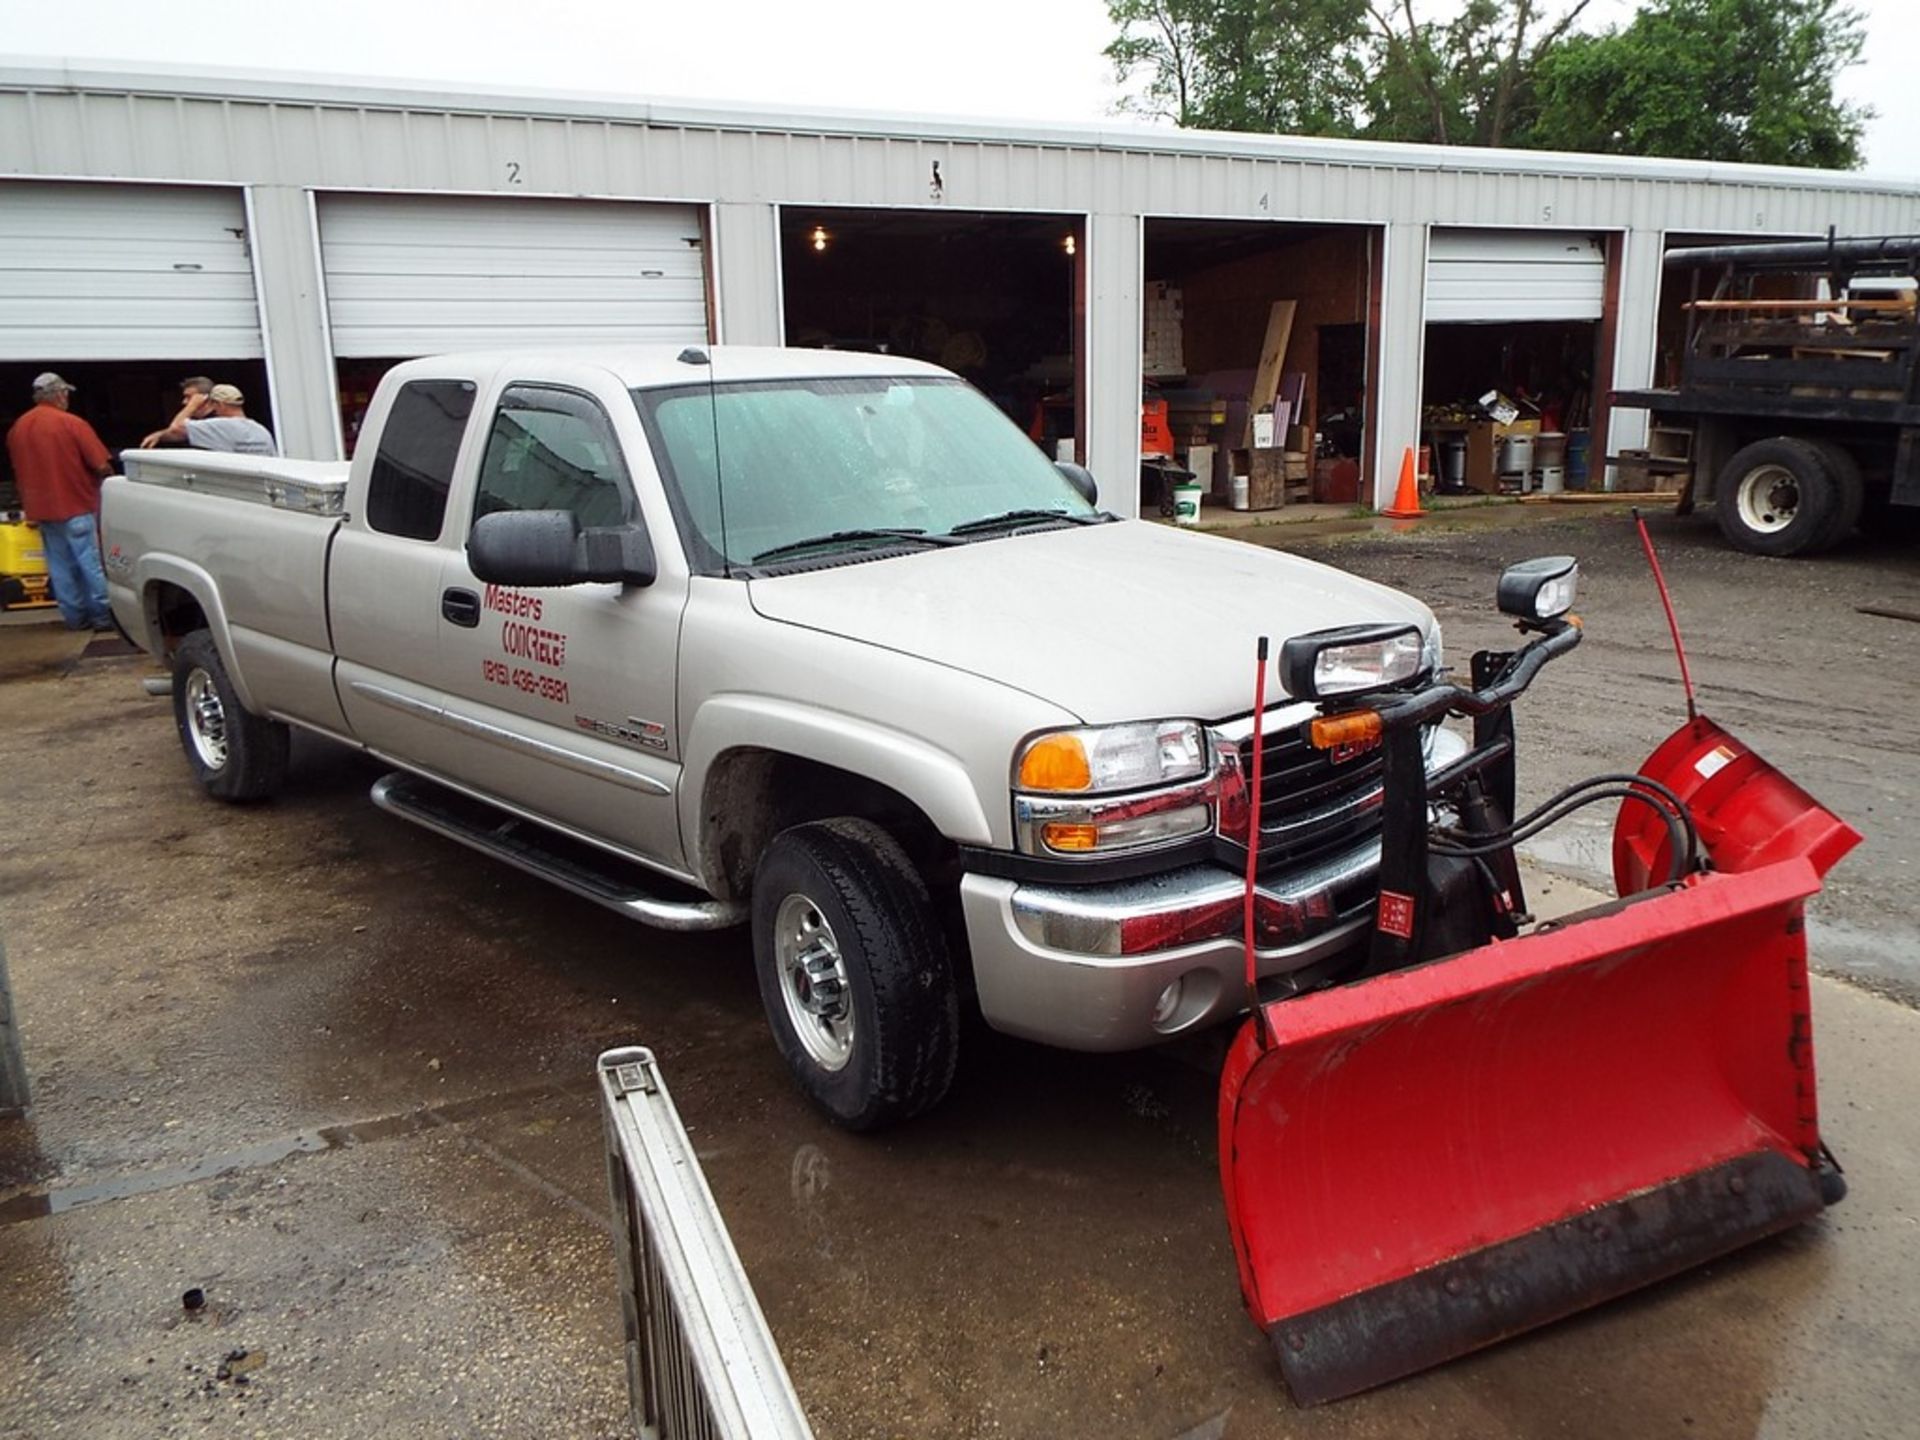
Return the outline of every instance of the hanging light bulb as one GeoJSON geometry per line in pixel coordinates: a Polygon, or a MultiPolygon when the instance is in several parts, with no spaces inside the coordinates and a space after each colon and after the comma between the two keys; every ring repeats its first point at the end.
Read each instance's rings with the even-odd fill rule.
{"type": "Polygon", "coordinates": [[[823,252],[827,247],[829,239],[828,232],[820,225],[816,225],[811,233],[811,246],[817,252],[823,252]]]}
{"type": "Polygon", "coordinates": [[[1063,238],[1062,247],[1066,255],[1073,256],[1077,253],[1077,241],[1075,235],[1069,233],[1063,238]]]}

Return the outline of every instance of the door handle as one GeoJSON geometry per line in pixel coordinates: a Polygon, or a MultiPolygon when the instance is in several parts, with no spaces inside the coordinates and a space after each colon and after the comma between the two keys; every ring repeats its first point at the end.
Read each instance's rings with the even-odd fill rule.
{"type": "Polygon", "coordinates": [[[455,624],[469,628],[477,627],[481,617],[481,605],[479,596],[472,591],[461,588],[449,588],[443,592],[441,607],[442,617],[455,624]]]}

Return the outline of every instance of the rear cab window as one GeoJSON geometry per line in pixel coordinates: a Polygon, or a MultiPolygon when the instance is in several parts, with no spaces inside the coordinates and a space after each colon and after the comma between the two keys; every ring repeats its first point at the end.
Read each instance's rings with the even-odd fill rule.
{"type": "Polygon", "coordinates": [[[455,464],[476,396],[476,384],[469,380],[427,379],[407,382],[400,389],[382,427],[379,447],[370,473],[366,516],[368,525],[375,531],[418,540],[436,540],[441,533],[455,464]]]}

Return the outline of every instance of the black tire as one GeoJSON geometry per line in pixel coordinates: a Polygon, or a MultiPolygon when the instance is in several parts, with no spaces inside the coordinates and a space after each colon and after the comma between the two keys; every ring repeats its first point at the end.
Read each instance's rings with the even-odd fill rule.
{"type": "Polygon", "coordinates": [[[288,767],[291,734],[285,724],[249,713],[240,703],[210,632],[202,628],[187,635],[173,655],[173,711],[182,748],[195,779],[212,796],[235,804],[267,799],[283,786],[288,767]]]}
{"type": "Polygon", "coordinates": [[[777,835],[755,871],[752,904],[753,946],[763,1004],[777,1045],[806,1095],[835,1122],[853,1130],[871,1130],[910,1118],[942,1100],[952,1083],[958,1054],[959,1004],[949,951],[924,881],[894,838],[867,820],[841,818],[800,825],[777,835]],[[817,985],[785,976],[798,944],[809,917],[825,926],[828,950],[837,955],[838,966],[817,985]],[[803,1014],[811,1027],[809,1039],[799,1029],[803,1014]],[[817,1015],[805,1007],[816,998],[823,1007],[817,1015]],[[851,1022],[843,1038],[835,1030],[843,1019],[851,1022]]]}
{"type": "Polygon", "coordinates": [[[1812,553],[1843,534],[1835,528],[1844,513],[1840,491],[1823,451],[1808,441],[1784,436],[1765,439],[1746,446],[1729,458],[1715,481],[1715,513],[1719,528],[1732,545],[1754,554],[1788,556],[1812,553]]]}
{"type": "Polygon", "coordinates": [[[1834,487],[1836,503],[1829,527],[1831,533],[1815,547],[1823,550],[1851,536],[1861,523],[1866,497],[1866,485],[1858,462],[1845,446],[1828,438],[1810,441],[1820,453],[1834,487]]]}

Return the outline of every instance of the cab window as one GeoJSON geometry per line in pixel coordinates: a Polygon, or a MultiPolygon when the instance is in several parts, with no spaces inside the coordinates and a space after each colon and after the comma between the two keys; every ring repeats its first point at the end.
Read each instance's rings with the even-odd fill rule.
{"type": "Polygon", "coordinates": [[[582,528],[616,526],[630,518],[629,487],[619,446],[605,412],[590,398],[575,392],[518,384],[505,390],[494,419],[480,470],[473,518],[504,511],[563,510],[572,512],[582,528]]]}
{"type": "Polygon", "coordinates": [[[367,522],[373,530],[414,539],[435,540],[440,535],[456,458],[477,395],[474,382],[461,380],[420,380],[403,384],[381,429],[379,448],[369,476],[367,522]]]}

